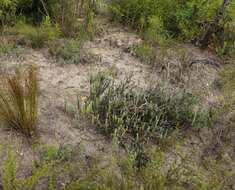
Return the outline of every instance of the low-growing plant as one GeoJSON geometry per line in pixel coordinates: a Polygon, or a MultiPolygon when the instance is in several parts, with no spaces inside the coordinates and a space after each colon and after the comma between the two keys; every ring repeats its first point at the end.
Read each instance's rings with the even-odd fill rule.
{"type": "Polygon", "coordinates": [[[190,127],[197,128],[207,127],[211,126],[212,118],[212,112],[209,107],[205,107],[198,97],[183,90],[173,88],[168,85],[164,84],[155,85],[145,89],[139,89],[134,86],[130,78],[117,83],[112,79],[100,73],[97,77],[91,77],[90,84],[91,85],[90,94],[84,103],[79,103],[81,112],[87,114],[91,117],[92,122],[96,124],[106,135],[110,135],[117,137],[122,145],[126,146],[128,141],[134,149],[141,149],[142,144],[148,143],[149,140],[155,140],[166,137],[170,131],[176,128],[186,128],[190,127]]]}
{"type": "Polygon", "coordinates": [[[8,53],[13,49],[15,48],[16,44],[14,42],[4,38],[3,36],[0,36],[0,42],[1,40],[0,49],[0,56],[8,53]]]}
{"type": "Polygon", "coordinates": [[[37,130],[37,123],[38,115],[37,117],[38,97],[38,85],[35,68],[31,67],[25,72],[21,72],[18,70],[13,74],[8,74],[2,77],[0,85],[0,120],[1,126],[11,129],[14,129],[21,132],[28,137],[31,137],[36,134],[37,130]]]}
{"type": "Polygon", "coordinates": [[[231,1],[226,1],[214,0],[213,2],[207,1],[189,0],[186,2],[166,0],[112,0],[109,7],[110,7],[111,18],[126,25],[130,26],[140,32],[147,41],[160,45],[167,45],[172,38],[191,42],[195,44],[199,45],[202,37],[208,33],[210,37],[210,42],[206,46],[214,44],[219,41],[220,45],[216,44],[215,49],[220,49],[225,54],[229,51],[229,47],[235,47],[228,39],[234,38],[233,32],[229,28],[233,27],[235,18],[234,11],[234,3],[231,1]],[[211,33],[207,31],[211,23],[215,24],[217,29],[211,33]],[[218,12],[223,7],[225,9],[218,16],[218,12]],[[218,23],[213,23],[219,18],[218,23]],[[227,3],[228,6],[222,7],[227,3]],[[221,38],[222,35],[226,38],[221,38]]]}
{"type": "Polygon", "coordinates": [[[156,59],[156,52],[155,48],[148,44],[139,44],[134,46],[133,45],[132,50],[133,54],[143,62],[145,62],[152,65],[153,64],[155,63],[156,59]]]}
{"type": "Polygon", "coordinates": [[[77,64],[81,63],[81,51],[83,42],[78,39],[66,39],[63,43],[62,45],[58,45],[57,47],[53,47],[51,50],[52,55],[54,55],[57,60],[60,64],[77,64]]]}
{"type": "Polygon", "coordinates": [[[219,73],[219,77],[217,81],[217,84],[220,89],[223,90],[223,105],[228,108],[232,108],[235,104],[235,66],[232,64],[231,64],[224,66],[224,67],[219,73]]]}
{"type": "MultiPolygon", "coordinates": [[[[159,149],[155,149],[147,150],[150,156],[150,160],[144,168],[135,168],[136,153],[131,152],[121,158],[117,155],[109,156],[92,163],[90,167],[86,166],[86,170],[78,177],[74,177],[70,169],[66,172],[67,168],[66,163],[70,164],[70,149],[64,148],[58,149],[54,147],[47,147],[45,146],[40,148],[40,156],[36,161],[37,164],[32,167],[30,174],[21,178],[18,177],[18,161],[12,152],[8,153],[7,160],[1,164],[1,182],[3,190],[18,190],[25,189],[29,190],[34,189],[45,189],[76,190],[93,189],[132,190],[153,190],[157,189],[162,190],[174,189],[191,190],[195,189],[204,190],[217,189],[230,190],[233,178],[233,173],[229,171],[224,172],[218,171],[216,162],[210,161],[209,163],[210,167],[209,171],[210,173],[209,177],[203,168],[194,166],[187,157],[173,158],[171,161],[167,160],[167,156],[159,149]]],[[[82,168],[81,167],[77,161],[78,168],[82,168]]],[[[78,173],[78,169],[74,171],[78,173]]]]}
{"type": "Polygon", "coordinates": [[[45,17],[45,18],[43,21],[40,26],[33,26],[25,23],[21,21],[13,28],[13,31],[19,34],[23,35],[23,37],[27,40],[29,40],[32,47],[35,48],[40,48],[44,46],[44,44],[45,44],[56,39],[60,34],[60,30],[57,25],[54,26],[51,21],[49,17],[45,17]]]}
{"type": "MultiPolygon", "coordinates": [[[[151,161],[147,164],[145,168],[139,169],[135,169],[135,162],[134,155],[130,154],[128,158],[120,159],[116,160],[121,171],[117,174],[114,172],[110,172],[109,165],[100,169],[96,167],[92,170],[85,176],[78,180],[67,183],[61,190],[75,190],[92,189],[96,189],[129,190],[168,190],[172,189],[189,190],[197,189],[199,190],[220,189],[224,189],[228,190],[230,187],[230,183],[226,181],[232,180],[232,175],[226,177],[225,183],[218,180],[223,178],[219,176],[207,177],[203,170],[194,167],[189,164],[186,158],[179,159],[178,161],[173,161],[167,164],[165,156],[160,151],[154,151],[150,153],[151,157],[151,161]]],[[[215,171],[214,167],[212,170],[215,171]]]]}
{"type": "Polygon", "coordinates": [[[225,24],[225,30],[217,34],[217,44],[215,44],[216,46],[216,53],[221,56],[228,56],[232,58],[234,58],[235,52],[235,20],[233,23],[229,23],[225,24]]]}
{"type": "Polygon", "coordinates": [[[10,152],[7,156],[8,156],[7,160],[3,165],[3,169],[1,172],[1,178],[2,186],[3,190],[20,190],[24,189],[31,190],[35,189],[35,186],[38,185],[39,180],[42,178],[47,176],[50,170],[48,166],[46,165],[43,166],[39,168],[34,168],[30,176],[23,179],[17,178],[17,162],[14,154],[12,153],[14,152],[10,152]]]}

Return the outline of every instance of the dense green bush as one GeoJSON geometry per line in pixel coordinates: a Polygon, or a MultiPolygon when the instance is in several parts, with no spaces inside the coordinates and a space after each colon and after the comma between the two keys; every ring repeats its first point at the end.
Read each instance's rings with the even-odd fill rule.
{"type": "Polygon", "coordinates": [[[45,15],[50,16],[52,13],[52,8],[56,1],[54,0],[46,0],[48,1],[42,0],[1,0],[0,5],[0,19],[2,26],[5,25],[9,25],[13,24],[18,20],[15,18],[23,17],[28,21],[32,23],[37,24],[41,22],[45,16],[45,15]]]}
{"type": "Polygon", "coordinates": [[[6,26],[12,26],[17,23],[19,19],[23,19],[27,23],[35,26],[39,26],[43,22],[45,17],[51,18],[51,23],[56,23],[59,25],[62,32],[65,36],[73,37],[79,32],[83,29],[88,33],[91,34],[93,31],[93,27],[94,13],[96,9],[96,1],[90,0],[86,1],[80,0],[63,0],[59,1],[55,0],[2,0],[0,3],[0,29],[6,26]]]}
{"type": "MultiPolygon", "coordinates": [[[[174,1],[168,0],[114,0],[111,2],[110,11],[113,19],[119,21],[123,23],[131,26],[144,34],[150,42],[155,41],[161,44],[161,41],[166,39],[170,37],[175,37],[194,42],[198,41],[201,36],[207,29],[209,25],[213,20],[216,13],[222,2],[221,0],[208,1],[206,0],[190,0],[185,2],[178,0],[174,1]]],[[[234,11],[231,10],[235,8],[232,2],[231,5],[225,15],[223,19],[220,23],[221,31],[226,31],[225,23],[230,26],[234,22],[235,18],[234,11]]],[[[223,32],[224,34],[227,32],[223,32]]]]}
{"type": "Polygon", "coordinates": [[[6,24],[12,24],[15,20],[16,19],[15,15],[16,9],[16,5],[13,1],[9,0],[1,0],[0,3],[0,28],[4,26],[6,24]]]}

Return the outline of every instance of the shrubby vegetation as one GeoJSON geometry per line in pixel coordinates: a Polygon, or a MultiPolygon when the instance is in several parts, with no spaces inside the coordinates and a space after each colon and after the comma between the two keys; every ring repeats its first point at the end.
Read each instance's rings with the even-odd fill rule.
{"type": "Polygon", "coordinates": [[[81,114],[85,114],[89,116],[92,122],[98,126],[101,131],[108,136],[112,135],[114,139],[118,141],[118,143],[128,149],[133,149],[139,154],[140,158],[137,158],[137,164],[141,167],[143,160],[148,159],[143,156],[143,146],[150,141],[155,142],[168,136],[171,131],[177,128],[183,129],[192,127],[197,128],[210,127],[213,121],[213,115],[212,110],[208,107],[204,106],[199,97],[185,91],[186,90],[174,89],[166,84],[161,84],[144,89],[139,89],[133,85],[129,78],[116,84],[114,80],[101,73],[96,76],[91,78],[90,83],[91,86],[90,93],[85,102],[80,102],[78,103],[81,114]]]}
{"type": "MultiPolygon", "coordinates": [[[[201,168],[196,168],[187,164],[187,159],[185,158],[170,163],[166,163],[166,159],[163,153],[157,149],[149,151],[151,158],[151,162],[148,163],[145,168],[139,169],[135,167],[134,154],[131,154],[125,158],[111,157],[106,158],[105,164],[101,162],[101,160],[94,159],[93,163],[88,169],[77,171],[73,164],[79,162],[81,168],[84,163],[79,160],[75,160],[79,154],[79,150],[68,147],[63,147],[59,148],[53,147],[40,146],[34,149],[40,155],[38,159],[33,161],[32,173],[23,178],[18,178],[17,173],[18,163],[15,155],[12,151],[8,151],[7,155],[7,159],[1,166],[3,174],[1,179],[3,190],[18,190],[25,189],[29,190],[37,188],[55,190],[55,189],[66,190],[100,189],[123,190],[150,190],[161,189],[159,190],[172,189],[192,190],[195,189],[204,190],[217,189],[230,190],[232,178],[232,175],[213,175],[213,178],[208,178],[205,173],[201,168]],[[114,166],[119,166],[120,170],[113,172],[114,166]]],[[[211,168],[212,172],[216,172],[216,163],[211,168]]]]}
{"type": "MultiPolygon", "coordinates": [[[[207,31],[209,26],[214,20],[223,1],[219,0],[211,1],[206,1],[191,0],[186,2],[176,1],[173,2],[169,0],[164,1],[160,0],[113,0],[110,7],[110,11],[113,19],[121,22],[125,24],[129,25],[141,32],[150,43],[165,44],[167,39],[174,38],[182,39],[188,41],[190,41],[196,44],[199,43],[202,37],[207,31]]],[[[215,45],[218,48],[222,48],[223,53],[228,53],[228,48],[225,47],[228,46],[234,48],[234,35],[231,30],[234,26],[235,18],[234,11],[234,3],[232,0],[227,9],[225,9],[223,13],[224,15],[219,22],[218,30],[211,36],[210,43],[215,45]]]]}
{"type": "MultiPolygon", "coordinates": [[[[32,149],[37,159],[33,160],[31,173],[23,178],[19,178],[17,174],[17,159],[13,152],[7,153],[8,157],[1,168],[1,183],[3,190],[22,189],[29,190],[33,188],[71,190],[97,189],[104,190],[120,190],[189,189],[209,190],[214,189],[231,189],[232,171],[217,171],[217,163],[210,162],[211,175],[200,168],[196,168],[185,159],[180,158],[174,162],[164,157],[160,144],[176,130],[195,129],[199,131],[203,128],[212,126],[215,119],[214,111],[211,105],[207,105],[203,99],[182,88],[174,87],[167,82],[143,88],[137,87],[128,76],[125,80],[116,82],[110,74],[100,73],[96,76],[92,76],[90,80],[90,91],[89,95],[78,100],[76,108],[68,109],[76,119],[85,119],[93,125],[107,137],[112,139],[125,152],[122,159],[116,156],[100,160],[92,158],[90,162],[77,154],[81,151],[69,146],[62,146],[58,148],[51,146],[34,145],[32,149]],[[149,150],[151,145],[159,149],[149,150]]],[[[177,40],[192,43],[201,47],[213,49],[218,55],[234,57],[235,49],[235,21],[234,0],[190,0],[186,1],[174,0],[112,0],[107,2],[111,18],[136,30],[143,37],[143,43],[131,48],[132,53],[143,61],[153,65],[158,62],[165,67],[164,57],[167,53],[166,49],[173,42],[177,40]],[[161,50],[161,55],[156,55],[156,49],[161,50]]],[[[9,52],[19,44],[24,45],[29,45],[33,48],[41,48],[47,46],[51,54],[60,64],[78,64],[83,61],[82,50],[85,40],[93,38],[96,33],[97,0],[0,0],[0,55],[9,52]],[[17,39],[9,40],[3,35],[15,35],[17,39]]],[[[0,125],[8,129],[19,131],[29,139],[38,135],[38,83],[35,69],[31,67],[24,72],[18,71],[2,76],[0,87],[0,125]]],[[[234,65],[230,64],[225,66],[219,73],[218,85],[223,92],[223,106],[234,112],[235,70],[234,65]]],[[[175,83],[179,84],[183,74],[189,67],[190,58],[185,52],[181,54],[178,50],[180,67],[175,75],[175,83]]],[[[219,139],[223,135],[233,129],[221,131],[219,139]]],[[[230,142],[234,135],[229,135],[230,142]]],[[[229,121],[232,127],[234,120],[229,121]]]]}
{"type": "Polygon", "coordinates": [[[235,104],[235,93],[235,66],[232,64],[227,64],[219,73],[219,77],[217,81],[217,86],[224,92],[223,101],[222,100],[223,105],[227,108],[232,109],[235,104]]]}
{"type": "Polygon", "coordinates": [[[0,37],[0,42],[1,40],[0,47],[0,56],[8,53],[13,49],[17,46],[16,45],[13,40],[5,39],[4,37],[0,37]]]}
{"type": "Polygon", "coordinates": [[[60,30],[58,26],[56,24],[54,27],[49,17],[45,17],[45,18],[38,28],[28,24],[22,21],[18,22],[12,30],[14,33],[21,35],[26,44],[28,42],[29,42],[33,48],[40,48],[44,46],[45,44],[50,42],[54,40],[59,37],[60,33],[60,30]]]}
{"type": "Polygon", "coordinates": [[[63,42],[63,45],[56,45],[55,43],[55,46],[51,47],[50,52],[51,50],[51,53],[56,59],[60,64],[79,64],[81,61],[81,51],[83,43],[81,40],[75,39],[68,39],[63,42]]]}
{"type": "Polygon", "coordinates": [[[59,1],[51,0],[47,1],[41,0],[37,1],[33,0],[5,0],[0,2],[0,27],[2,31],[8,31],[20,34],[24,36],[28,40],[29,40],[33,48],[40,48],[46,43],[53,41],[60,36],[65,37],[72,37],[76,38],[83,39],[90,37],[94,35],[96,3],[92,0],[85,1],[77,0],[65,0],[59,1]],[[14,28],[9,30],[9,27],[13,27],[14,28]]]}

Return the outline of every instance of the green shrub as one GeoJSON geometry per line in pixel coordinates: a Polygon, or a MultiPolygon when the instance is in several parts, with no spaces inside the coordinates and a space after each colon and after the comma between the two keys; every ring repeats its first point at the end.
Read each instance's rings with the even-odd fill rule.
{"type": "Polygon", "coordinates": [[[156,45],[156,44],[161,46],[165,46],[169,45],[170,41],[170,37],[167,30],[164,27],[163,21],[161,20],[159,16],[153,16],[148,19],[149,27],[147,29],[145,34],[144,35],[144,39],[145,37],[146,41],[152,45],[156,45]]]}
{"type": "MultiPolygon", "coordinates": [[[[190,0],[185,2],[180,1],[162,0],[112,0],[110,7],[111,17],[116,20],[134,28],[141,32],[145,38],[149,39],[150,43],[164,44],[172,37],[189,41],[196,43],[206,31],[209,25],[213,20],[216,13],[222,2],[221,0],[207,1],[194,0],[190,0]]],[[[228,11],[226,11],[225,15],[220,23],[221,31],[226,31],[227,29],[226,24],[230,25],[234,22],[235,16],[233,11],[234,7],[232,2],[228,11]]],[[[220,38],[217,37],[222,35],[219,31],[220,35],[216,36],[211,40],[214,42],[220,38]]]]}
{"type": "Polygon", "coordinates": [[[49,171],[49,167],[46,165],[40,168],[35,168],[32,172],[30,176],[25,178],[26,179],[21,179],[17,178],[17,163],[15,157],[11,151],[8,155],[8,159],[7,160],[4,164],[3,166],[3,170],[1,172],[2,175],[1,176],[2,186],[3,190],[23,190],[21,189],[33,190],[38,183],[41,178],[47,176],[49,171]]]}
{"type": "MultiPolygon", "coordinates": [[[[29,174],[20,178],[19,179],[18,174],[22,174],[18,167],[18,161],[15,155],[12,150],[10,151],[6,151],[7,160],[1,163],[1,176],[0,180],[1,180],[3,186],[3,190],[23,190],[21,189],[29,190],[38,189],[36,188],[52,190],[55,189],[60,189],[62,185],[60,180],[63,180],[64,184],[66,180],[71,180],[70,175],[73,175],[73,167],[70,171],[71,160],[74,155],[74,150],[78,150],[72,148],[68,146],[57,148],[53,146],[35,145],[34,147],[34,151],[38,158],[32,161],[32,165],[29,169],[31,170],[29,174]]],[[[82,167],[80,164],[79,160],[76,160],[76,165],[77,163],[81,169],[82,167]]],[[[75,171],[78,172],[78,170],[75,171]]]]}
{"type": "Polygon", "coordinates": [[[225,24],[225,28],[224,31],[217,34],[216,49],[217,54],[221,56],[228,56],[232,58],[235,58],[235,21],[232,23],[225,24]]]}
{"type": "MultiPolygon", "coordinates": [[[[137,89],[131,82],[129,78],[117,84],[113,80],[102,74],[91,78],[90,85],[91,85],[90,94],[84,104],[84,106],[81,106],[80,111],[91,116],[92,122],[94,123],[107,135],[111,134],[117,138],[121,144],[125,144],[124,142],[128,141],[133,147],[139,149],[138,144],[147,142],[150,140],[155,140],[166,137],[170,131],[176,128],[186,128],[191,127],[198,128],[211,126],[212,118],[212,114],[210,108],[204,106],[200,99],[192,94],[188,93],[184,90],[174,89],[167,85],[158,85],[143,89],[137,89]]],[[[83,105],[83,103],[78,104],[83,105]]]]}
{"type": "Polygon", "coordinates": [[[155,49],[151,46],[147,44],[139,44],[134,46],[133,45],[132,50],[133,54],[143,62],[145,62],[149,64],[153,64],[156,60],[156,54],[155,49]]]}
{"type": "Polygon", "coordinates": [[[9,40],[1,36],[0,37],[0,42],[1,40],[0,47],[0,56],[8,53],[13,49],[17,46],[16,45],[12,40],[9,40]]]}
{"type": "Polygon", "coordinates": [[[14,1],[10,0],[1,0],[0,3],[0,31],[1,29],[1,28],[5,26],[6,24],[11,25],[16,21],[16,15],[15,17],[16,7],[16,3],[14,1]]]}
{"type": "Polygon", "coordinates": [[[62,45],[57,45],[57,47],[52,47],[51,51],[52,55],[54,55],[57,60],[60,64],[77,64],[81,63],[81,55],[82,41],[81,41],[77,39],[66,39],[62,45]]]}
{"type": "Polygon", "coordinates": [[[55,2],[55,4],[52,8],[52,13],[51,17],[53,18],[55,22],[59,24],[63,35],[66,37],[77,37],[77,33],[81,38],[85,37],[89,37],[93,32],[94,34],[94,23],[96,7],[97,1],[89,0],[83,1],[85,0],[61,0],[63,1],[55,2]],[[86,36],[82,36],[81,33],[85,35],[86,36]]]}
{"type": "MultiPolygon", "coordinates": [[[[107,157],[97,162],[93,162],[91,167],[86,167],[81,176],[77,177],[73,176],[73,171],[65,169],[67,168],[66,163],[70,164],[70,159],[71,155],[66,152],[71,149],[64,148],[57,149],[54,147],[48,147],[44,146],[39,148],[39,152],[40,156],[36,161],[38,164],[33,167],[29,175],[19,178],[17,174],[20,171],[17,167],[18,162],[12,152],[7,153],[7,160],[1,164],[1,182],[3,190],[19,190],[23,189],[27,190],[36,189],[43,189],[76,190],[107,190],[156,190],[154,189],[163,190],[173,189],[188,190],[196,189],[203,190],[217,189],[230,190],[233,178],[232,172],[224,172],[217,170],[217,163],[212,161],[208,163],[210,167],[209,171],[204,171],[202,167],[197,167],[192,164],[190,160],[184,157],[174,160],[169,161],[165,155],[158,149],[149,150],[150,160],[145,168],[137,169],[135,166],[136,153],[130,153],[126,156],[121,158],[115,154],[113,157],[107,157]],[[69,155],[68,160],[66,155],[69,155]],[[211,174],[208,176],[208,172],[211,174]]],[[[76,161],[76,163],[80,169],[81,165],[76,161]]],[[[72,168],[77,174],[79,170],[72,168]]]]}
{"type": "Polygon", "coordinates": [[[22,73],[18,71],[12,75],[9,74],[2,78],[0,86],[0,124],[4,127],[11,128],[9,129],[14,129],[21,132],[28,137],[31,137],[36,134],[37,130],[37,107],[38,85],[35,68],[30,67],[27,72],[22,73]]]}
{"type": "Polygon", "coordinates": [[[53,26],[49,17],[45,17],[44,21],[43,21],[39,27],[32,26],[25,23],[21,21],[13,28],[13,31],[22,35],[27,39],[25,40],[29,40],[33,48],[41,48],[45,44],[56,39],[60,35],[60,31],[57,25],[53,26]]]}
{"type": "MultiPolygon", "coordinates": [[[[170,189],[179,190],[191,190],[196,189],[200,190],[219,189],[224,189],[229,190],[230,182],[228,182],[232,180],[232,174],[225,176],[226,181],[221,181],[222,177],[217,173],[212,177],[207,177],[204,171],[200,168],[196,168],[189,164],[186,159],[183,158],[177,161],[179,162],[174,161],[169,163],[161,152],[162,151],[153,151],[151,154],[151,160],[145,168],[140,169],[136,169],[134,166],[135,162],[134,155],[130,154],[128,158],[116,158],[118,165],[120,169],[120,172],[116,174],[116,173],[109,169],[109,165],[100,169],[96,167],[89,171],[87,175],[78,180],[67,183],[61,190],[88,190],[92,189],[97,190],[101,189],[104,190],[163,190],[172,190],[170,189]]],[[[216,173],[216,167],[214,164],[212,170],[216,173]]],[[[115,163],[114,160],[111,164],[115,163]]],[[[112,165],[110,166],[112,169],[112,165]]]]}
{"type": "Polygon", "coordinates": [[[232,64],[228,64],[230,65],[226,65],[219,73],[219,77],[217,81],[217,84],[223,92],[223,104],[228,108],[232,108],[235,104],[235,66],[232,64]]]}

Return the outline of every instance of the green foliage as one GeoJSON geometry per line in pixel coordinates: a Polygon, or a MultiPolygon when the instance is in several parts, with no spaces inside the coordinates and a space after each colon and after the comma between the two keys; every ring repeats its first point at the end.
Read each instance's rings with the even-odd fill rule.
{"type": "MultiPolygon", "coordinates": [[[[123,23],[131,26],[141,32],[147,40],[148,39],[151,43],[166,44],[169,38],[173,37],[183,39],[189,41],[196,42],[202,35],[206,31],[209,24],[213,20],[216,13],[222,2],[221,0],[208,1],[206,0],[191,0],[184,2],[177,0],[175,1],[167,0],[114,0],[111,3],[110,9],[111,15],[113,19],[123,23]]],[[[220,24],[222,31],[227,31],[226,34],[229,31],[225,25],[225,23],[229,25],[234,24],[235,17],[231,10],[234,6],[232,1],[229,11],[227,11],[223,19],[220,24]]],[[[215,36],[215,41],[219,39],[218,36],[215,36]]],[[[222,44],[225,41],[227,40],[222,40],[222,44]]],[[[220,31],[220,36],[222,35],[220,31]]]]}
{"type": "Polygon", "coordinates": [[[28,22],[30,22],[34,24],[37,24],[41,22],[45,16],[52,16],[53,14],[53,9],[56,4],[57,0],[46,0],[48,1],[42,0],[1,0],[0,5],[0,19],[2,23],[0,24],[5,25],[11,25],[17,22],[17,18],[22,17],[26,18],[28,22]]]}
{"type": "Polygon", "coordinates": [[[144,37],[145,38],[147,42],[153,45],[157,44],[161,46],[166,46],[170,43],[170,39],[169,36],[168,31],[165,30],[163,21],[161,20],[159,16],[154,16],[150,18],[149,17],[148,24],[149,22],[149,26],[146,30],[146,34],[145,32],[144,37]]]}
{"type": "Polygon", "coordinates": [[[225,107],[230,108],[232,108],[235,104],[235,66],[232,64],[228,65],[226,65],[219,73],[219,77],[217,83],[219,87],[220,87],[223,92],[224,96],[224,103],[225,107]]]}
{"type": "Polygon", "coordinates": [[[235,66],[232,64],[228,65],[226,65],[219,73],[219,80],[220,84],[223,88],[225,90],[230,92],[228,93],[231,93],[235,91],[235,66]]]}
{"type": "Polygon", "coordinates": [[[62,146],[58,148],[53,146],[37,146],[36,145],[35,150],[38,154],[40,158],[39,160],[40,162],[39,164],[38,162],[35,164],[40,165],[44,165],[41,163],[48,163],[46,164],[53,162],[54,164],[61,163],[66,161],[70,161],[71,158],[73,154],[73,151],[71,147],[69,146],[62,146]]]}
{"type": "Polygon", "coordinates": [[[0,37],[0,42],[1,40],[0,47],[0,56],[8,53],[13,49],[15,48],[16,44],[12,41],[5,38],[1,36],[0,37]]]}
{"type": "Polygon", "coordinates": [[[53,44],[56,46],[52,47],[51,47],[50,51],[55,57],[60,64],[77,64],[81,63],[81,55],[82,41],[81,41],[77,39],[68,39],[64,41],[63,45],[59,45],[53,44]]]}
{"type": "Polygon", "coordinates": [[[92,122],[96,124],[107,136],[111,134],[116,138],[117,138],[121,145],[128,146],[127,144],[131,144],[131,147],[142,154],[142,144],[146,143],[150,140],[157,140],[166,137],[170,131],[176,128],[184,128],[191,127],[198,128],[211,126],[212,118],[212,114],[210,108],[204,107],[199,98],[183,90],[178,89],[174,89],[167,85],[157,85],[144,89],[137,89],[131,82],[129,78],[116,84],[113,79],[111,79],[103,74],[99,74],[98,76],[92,77],[90,82],[91,86],[90,90],[90,94],[84,103],[79,103],[79,105],[85,105],[80,107],[80,112],[87,114],[91,117],[92,122]]]}
{"type": "Polygon", "coordinates": [[[234,58],[235,56],[235,21],[232,23],[225,24],[225,28],[223,32],[217,34],[216,49],[217,54],[221,56],[228,56],[232,58],[234,58]]]}
{"type": "Polygon", "coordinates": [[[92,36],[94,32],[94,21],[95,17],[96,1],[90,0],[85,1],[83,0],[63,0],[62,3],[59,3],[59,9],[54,13],[56,18],[56,21],[60,24],[62,31],[65,36],[74,37],[78,34],[78,37],[81,39],[92,36]]]}
{"type": "Polygon", "coordinates": [[[133,47],[132,46],[132,50],[135,56],[137,57],[142,61],[150,64],[155,62],[155,53],[153,48],[147,44],[139,44],[137,45],[133,47]]]}
{"type": "Polygon", "coordinates": [[[30,40],[33,47],[42,47],[44,43],[53,39],[59,36],[60,30],[65,37],[70,37],[84,39],[90,38],[94,36],[95,32],[95,17],[96,7],[98,2],[91,0],[86,1],[82,0],[63,0],[59,1],[53,0],[5,0],[0,2],[0,30],[5,26],[13,26],[16,24],[15,30],[30,40]],[[18,22],[18,20],[24,20],[24,22],[18,22]]]}
{"type": "Polygon", "coordinates": [[[21,132],[28,137],[31,137],[36,134],[37,130],[37,107],[38,85],[35,68],[30,67],[27,72],[23,72],[17,71],[12,75],[7,75],[1,80],[0,91],[0,122],[2,126],[7,128],[14,129],[21,132]]]}
{"type": "Polygon", "coordinates": [[[3,171],[0,173],[4,174],[2,176],[2,180],[3,190],[23,190],[21,189],[33,190],[37,184],[39,180],[43,177],[47,176],[50,168],[45,165],[43,167],[39,168],[33,170],[31,176],[28,177],[24,179],[18,179],[17,176],[17,172],[16,161],[15,157],[12,152],[10,152],[7,160],[4,164],[3,171]]]}
{"type": "Polygon", "coordinates": [[[153,151],[151,154],[151,162],[149,162],[145,168],[140,169],[136,169],[134,166],[135,162],[134,155],[129,155],[129,157],[124,159],[119,158],[117,162],[120,168],[120,173],[117,174],[109,170],[108,166],[101,169],[95,168],[89,172],[86,176],[76,181],[67,183],[61,190],[127,190],[169,190],[173,189],[178,190],[191,190],[196,189],[200,190],[219,189],[229,189],[229,183],[214,183],[218,180],[223,178],[207,178],[205,173],[199,169],[193,168],[193,166],[189,166],[186,159],[181,159],[176,162],[166,163],[165,157],[163,155],[160,151],[153,151]]]}
{"type": "Polygon", "coordinates": [[[8,24],[10,25],[14,23],[16,19],[15,15],[16,9],[16,3],[14,1],[10,0],[1,0],[0,3],[0,28],[7,24],[8,24]]]}
{"type": "Polygon", "coordinates": [[[13,31],[22,35],[25,39],[30,41],[32,47],[35,48],[39,48],[43,47],[44,44],[54,40],[60,35],[60,31],[57,25],[53,26],[49,17],[45,17],[44,21],[43,21],[39,27],[35,27],[31,25],[29,25],[21,21],[13,28],[13,31]]]}
{"type": "MultiPolygon", "coordinates": [[[[231,181],[233,176],[232,172],[227,171],[223,176],[217,169],[217,163],[208,160],[209,170],[212,175],[208,176],[201,167],[196,167],[185,157],[176,159],[174,158],[169,162],[163,152],[158,149],[149,150],[150,160],[144,168],[135,168],[135,153],[130,153],[126,156],[121,158],[117,155],[110,157],[106,157],[98,162],[93,162],[90,168],[86,167],[86,172],[85,169],[80,177],[74,177],[71,169],[66,172],[66,164],[71,163],[71,159],[74,155],[74,150],[67,147],[56,148],[54,147],[40,146],[36,148],[38,150],[39,156],[29,175],[22,178],[18,178],[17,160],[12,151],[7,154],[8,156],[7,160],[2,164],[1,179],[3,190],[18,190],[25,189],[29,190],[34,189],[45,189],[52,190],[56,189],[65,190],[131,190],[140,190],[169,190],[173,189],[188,190],[198,189],[202,190],[219,189],[230,190],[231,181]]],[[[79,172],[76,168],[73,168],[74,171],[79,172]]],[[[79,164],[76,159],[76,164],[80,166],[79,164]]]]}

